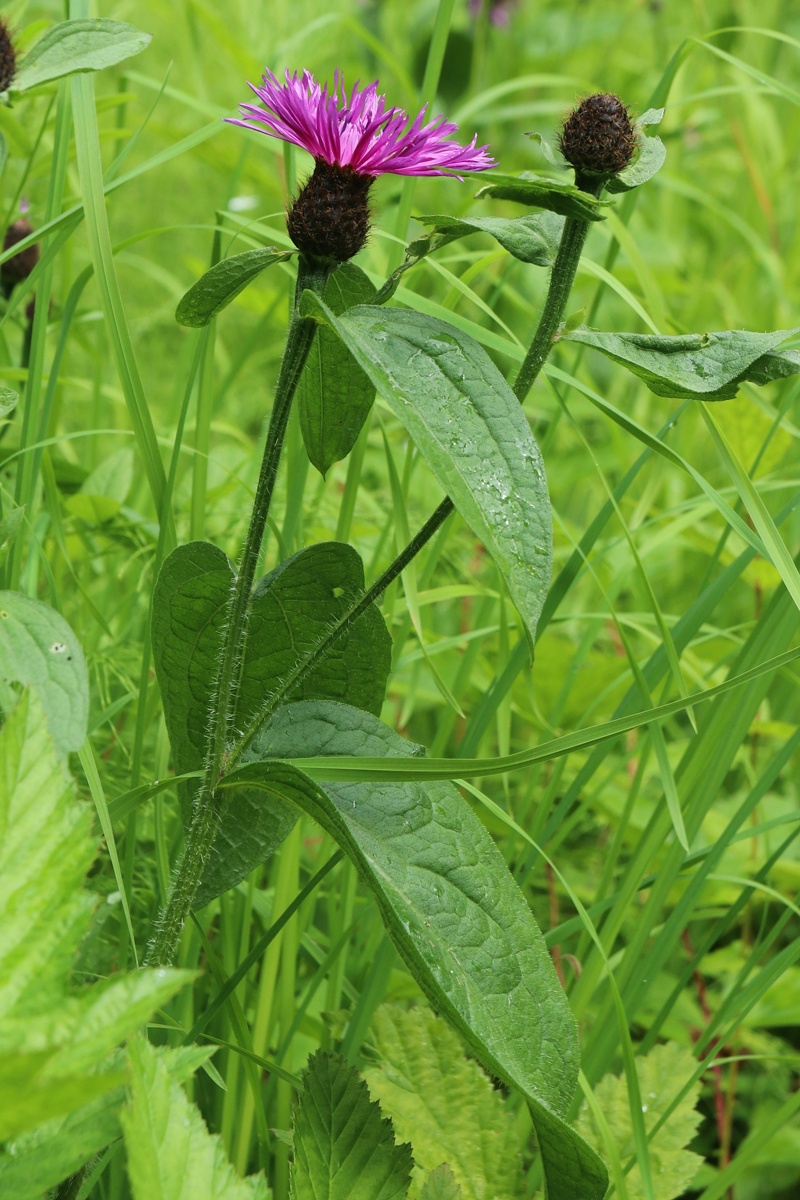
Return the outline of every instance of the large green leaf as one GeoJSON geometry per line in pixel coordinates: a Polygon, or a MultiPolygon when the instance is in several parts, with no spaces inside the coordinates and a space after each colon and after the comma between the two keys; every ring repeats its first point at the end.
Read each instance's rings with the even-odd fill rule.
{"type": "Polygon", "coordinates": [[[490,180],[476,192],[476,198],[492,198],[512,201],[531,207],[546,209],[564,216],[573,217],[586,221],[596,221],[604,219],[602,209],[608,202],[600,200],[572,184],[556,181],[526,172],[518,176],[511,176],[495,174],[485,177],[490,180]]]}
{"type": "Polygon", "coordinates": [[[21,61],[10,90],[12,94],[24,92],[38,86],[78,72],[97,71],[114,65],[142,51],[151,42],[151,36],[126,23],[105,19],[75,19],[56,24],[45,33],[21,61]]]}
{"type": "Polygon", "coordinates": [[[13,704],[13,696],[7,692],[3,700],[3,681],[15,681],[36,689],[46,714],[50,732],[57,747],[63,753],[80,749],[86,735],[88,714],[88,677],[82,649],[72,629],[61,615],[43,603],[16,592],[2,591],[0,595],[0,700],[5,708],[13,704]]]}
{"type": "Polygon", "coordinates": [[[279,251],[272,247],[258,247],[224,259],[211,268],[185,293],[177,307],[175,316],[178,323],[188,327],[202,327],[226,307],[264,270],[271,265],[290,259],[293,251],[279,251]]]}
{"type": "Polygon", "coordinates": [[[352,352],[415,441],[434,474],[472,530],[492,554],[532,640],[549,582],[552,541],[550,507],[541,455],[521,407],[506,381],[481,347],[467,335],[444,322],[416,312],[370,305],[351,309],[338,318],[315,294],[305,291],[301,305],[305,314],[329,323],[352,352]]]}
{"type": "Polygon", "coordinates": [[[384,1004],[374,1015],[368,1038],[377,1053],[379,1065],[365,1069],[364,1074],[371,1094],[392,1119],[398,1137],[411,1143],[414,1156],[414,1182],[418,1188],[441,1163],[448,1163],[464,1200],[516,1200],[520,1193],[521,1145],[518,1131],[501,1093],[473,1059],[468,1059],[457,1036],[429,1009],[421,1005],[409,1010],[384,1004]]]}
{"type": "Polygon", "coordinates": [[[564,1120],[574,1089],[579,1065],[576,1025],[536,923],[492,839],[452,783],[318,784],[282,759],[320,755],[415,756],[423,752],[367,713],[331,702],[307,702],[279,710],[257,744],[262,760],[245,764],[225,779],[223,787],[260,787],[267,796],[288,801],[313,816],[349,855],[374,895],[391,938],[435,1008],[460,1032],[474,1056],[492,1073],[523,1092],[530,1103],[548,1182],[550,1200],[601,1200],[606,1186],[605,1170],[595,1154],[564,1120]]]}
{"type": "MultiPolygon", "coordinates": [[[[164,562],[154,591],[152,633],[154,660],[177,774],[201,769],[203,764],[210,707],[213,701],[225,611],[234,575],[232,565],[222,551],[205,542],[193,542],[176,549],[164,562]]],[[[356,551],[343,543],[325,542],[299,552],[258,583],[253,595],[245,660],[237,696],[237,720],[244,724],[300,657],[315,646],[346,607],[349,598],[364,588],[363,566],[356,551]]],[[[240,791],[231,799],[194,901],[198,908],[237,883],[282,842],[294,824],[295,814],[282,804],[240,791]]],[[[380,712],[391,662],[391,641],[378,608],[371,607],[290,698],[346,698],[369,711],[380,712]]],[[[190,788],[183,793],[185,815],[188,819],[190,788]]]]}
{"type": "Polygon", "coordinates": [[[524,262],[545,267],[552,266],[558,247],[564,221],[552,214],[544,213],[512,219],[492,217],[485,218],[471,217],[458,218],[440,215],[425,215],[417,218],[422,224],[434,226],[431,237],[438,237],[438,245],[443,245],[470,234],[481,232],[491,236],[515,257],[524,262]]]}
{"type": "MultiPolygon", "coordinates": [[[[178,971],[138,972],[72,991],[68,987],[72,959],[90,924],[96,900],[81,886],[95,853],[91,808],[76,801],[74,785],[48,731],[46,719],[35,693],[26,691],[0,733],[0,1080],[0,1140],[8,1138],[83,1109],[92,1098],[117,1089],[122,1077],[113,1050],[191,977],[191,973],[178,971]]],[[[6,1180],[24,1146],[13,1145],[0,1154],[0,1191],[6,1194],[6,1180]]],[[[38,1130],[37,1137],[42,1148],[53,1131],[38,1130]]],[[[87,1155],[98,1147],[96,1128],[87,1155]]]]}
{"type": "MultiPolygon", "coordinates": [[[[310,460],[323,476],[334,462],[341,460],[350,452],[369,413],[375,397],[375,386],[357,363],[348,349],[330,328],[322,326],[314,340],[298,383],[296,400],[304,443],[310,460]]],[[[376,293],[366,274],[353,264],[343,264],[328,278],[323,293],[324,301],[337,316],[355,305],[369,302],[376,293]]]]}
{"type": "Polygon", "coordinates": [[[564,335],[565,339],[592,347],[642,378],[650,390],[661,396],[710,400],[731,399],[736,395],[741,384],[748,381],[761,385],[800,372],[800,352],[792,350],[776,353],[776,347],[800,331],[800,326],[793,329],[764,333],[736,330],[705,334],[692,334],[673,336],[606,333],[580,328],[564,335]]]}
{"type": "Polygon", "coordinates": [[[292,1166],[290,1190],[291,1200],[404,1200],[408,1192],[412,1160],[409,1145],[396,1145],[391,1121],[382,1117],[379,1104],[371,1100],[367,1086],[356,1070],[339,1055],[320,1050],[311,1059],[302,1076],[304,1089],[295,1106],[293,1116],[294,1161],[292,1166]]]}
{"type": "Polygon", "coordinates": [[[189,1100],[159,1052],[141,1037],[130,1043],[128,1052],[131,1077],[129,1106],[121,1114],[127,1154],[128,1172],[134,1200],[269,1200],[269,1191],[262,1175],[240,1179],[227,1159],[220,1137],[208,1133],[198,1109],[189,1100]]]}

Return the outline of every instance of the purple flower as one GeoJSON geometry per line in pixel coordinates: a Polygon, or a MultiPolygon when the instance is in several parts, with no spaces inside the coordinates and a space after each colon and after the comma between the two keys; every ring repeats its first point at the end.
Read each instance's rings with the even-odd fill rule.
{"type": "Polygon", "coordinates": [[[264,106],[241,104],[242,118],[230,122],[285,140],[306,150],[318,161],[331,167],[350,168],[360,176],[372,178],[388,173],[412,176],[436,176],[486,170],[496,165],[485,147],[476,147],[476,135],[467,147],[446,140],[458,127],[439,116],[425,123],[426,105],[407,130],[408,116],[400,107],[387,108],[384,96],[377,94],[377,81],[362,89],[356,83],[347,94],[343,79],[336,71],[332,90],[317,83],[310,72],[291,75],[286,69],[284,84],[270,71],[265,72],[262,86],[249,85],[264,106]]]}

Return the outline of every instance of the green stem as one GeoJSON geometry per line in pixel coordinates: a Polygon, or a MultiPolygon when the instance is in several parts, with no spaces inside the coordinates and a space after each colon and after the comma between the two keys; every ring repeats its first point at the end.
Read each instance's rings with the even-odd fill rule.
{"type": "MultiPolygon", "coordinates": [[[[369,607],[403,571],[441,527],[454,508],[452,500],[446,496],[426,523],[372,586],[352,604],[316,648],[295,666],[248,724],[242,735],[228,752],[224,766],[225,773],[230,771],[286,697],[300,686],[321,660],[369,607]]],[[[552,272],[546,301],[533,339],[513,386],[514,394],[522,404],[540,372],[554,344],[554,337],[563,318],[588,230],[589,222],[567,217],[552,272]]]]}
{"type": "Polygon", "coordinates": [[[183,925],[187,917],[220,821],[222,805],[215,791],[221,775],[233,716],[236,682],[247,632],[249,602],[270,507],[293,396],[315,334],[316,323],[298,315],[299,298],[306,288],[321,293],[332,268],[327,264],[307,260],[301,255],[293,308],[250,521],[239,568],[232,588],[225,625],[225,636],[212,713],[212,728],[203,781],[195,798],[192,822],[187,833],[184,853],[172,885],[166,907],[160,917],[146,957],[146,965],[167,965],[172,961],[183,925]]]}

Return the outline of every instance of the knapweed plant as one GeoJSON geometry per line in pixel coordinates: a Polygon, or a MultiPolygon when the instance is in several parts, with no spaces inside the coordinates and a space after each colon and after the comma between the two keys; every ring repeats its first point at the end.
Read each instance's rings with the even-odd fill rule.
{"type": "MultiPolygon", "coordinates": [[[[772,562],[783,580],[770,604],[769,629],[796,628],[800,578],[767,507],[735,456],[719,401],[800,372],[800,353],[783,345],[800,330],[603,332],[570,301],[589,233],[608,219],[623,240],[636,194],[665,164],[661,107],[629,109],[615,93],[588,93],[563,119],[556,149],[539,140],[551,174],[527,171],[425,106],[414,116],[338,71],[325,83],[308,70],[269,71],[219,133],[242,154],[268,154],[277,139],[290,177],[298,148],[314,160],[308,176],[291,185],[282,242],[269,244],[257,220],[211,218],[212,264],[177,303],[177,324],[196,331],[177,390],[180,412],[165,471],[116,272],[104,196],[127,180],[126,146],[103,173],[92,72],[125,61],[150,40],[124,23],[91,19],[83,0],[72,0],[67,20],[17,49],[11,27],[0,26],[0,81],[10,121],[41,97],[52,162],[43,214],[9,191],[2,273],[6,336],[2,393],[4,588],[0,596],[0,1050],[0,1196],[18,1200],[132,1196],[136,1199],[450,1200],[544,1194],[551,1200],[600,1200],[608,1194],[670,1200],[688,1187],[702,1160],[685,1149],[701,1118],[694,1105],[710,1047],[722,1054],[733,1028],[710,1018],[692,1047],[679,1045],[649,990],[683,938],[687,983],[701,972],[688,929],[686,896],[707,885],[722,853],[700,835],[731,760],[706,754],[711,728],[741,740],[770,678],[799,654],[755,634],[711,688],[689,689],[680,655],[708,617],[710,600],[668,623],[653,596],[654,656],[641,668],[621,624],[619,651],[631,663],[630,687],[611,720],[491,758],[478,757],[481,733],[520,677],[537,681],[539,640],[640,467],[624,476],[551,583],[554,538],[546,477],[562,470],[557,454],[539,450],[526,401],[546,377],[567,420],[570,377],[550,360],[557,344],[629,374],[663,402],[697,405],[745,509],[598,391],[583,389],[604,415],[687,472],[748,553],[772,562]],[[217,322],[236,323],[241,307],[222,312],[269,268],[292,288],[275,389],[262,388],[266,430],[245,538],[236,556],[203,536],[204,508],[193,503],[189,537],[174,517],[185,426],[196,396],[195,480],[207,469],[217,322]],[[547,846],[548,900],[558,927],[558,879],[571,869],[558,835],[610,743],[646,735],[664,786],[633,848],[614,835],[593,908],[585,889],[565,885],[574,913],[557,938],[578,942],[571,957],[543,937],[522,887],[547,846]],[[495,565],[496,589],[474,594],[497,609],[502,661],[457,756],[445,754],[462,683],[442,671],[424,641],[420,588],[432,588],[455,514],[495,565]],[[70,342],[90,280],[94,278],[155,519],[129,516],[122,458],[82,476],[53,452],[70,342]],[[91,529],[93,559],[119,538],[140,567],[138,628],[145,631],[130,690],[95,713],[81,641],[60,611],[50,553],[67,561],[91,529]],[[455,282],[444,253],[479,233],[524,276],[548,272],[538,304],[522,303],[526,333],[511,382],[464,322],[434,314],[410,283],[432,264],[455,282]],[[374,242],[382,177],[456,179],[491,215],[417,215],[426,232],[386,259],[374,242]],[[393,503],[394,551],[383,533],[367,566],[349,537],[371,421],[380,424],[393,503]],[[385,700],[410,634],[447,714],[432,754],[407,736],[405,712],[385,700]],[[350,458],[325,540],[299,539],[311,463],[322,481],[350,458]],[[469,780],[527,770],[537,808],[498,804],[469,780]],[[124,786],[90,736],[106,724],[126,743],[119,716],[137,705],[124,786]],[[83,220],[91,261],[63,295],[54,286],[60,253],[83,220]],[[405,504],[418,457],[444,496],[415,530],[405,504]],[[370,899],[360,990],[345,975],[346,950],[359,936],[357,885],[370,899]],[[69,765],[87,781],[109,862],[93,869],[97,833],[89,805],[78,800],[69,765]],[[661,727],[680,719],[691,748],[678,765],[661,727]],[[91,872],[116,884],[100,915],[83,880],[91,872]],[[398,473],[383,418],[406,431],[406,466],[398,473]],[[642,891],[641,924],[620,950],[625,907],[642,891]],[[598,992],[581,1080],[578,1024],[598,992]],[[256,245],[223,255],[223,233],[233,229],[256,245]],[[559,783],[567,755],[582,754],[577,778],[559,783]],[[322,896],[321,932],[299,919],[322,896]],[[67,202],[72,145],[81,196],[67,202]],[[402,1005],[380,1007],[395,971],[402,1005]],[[612,887],[624,851],[637,866],[612,887]],[[115,958],[102,949],[109,920],[115,927],[115,958]],[[313,866],[301,886],[299,863],[303,844],[313,866]],[[511,868],[495,841],[511,837],[511,868]],[[370,272],[352,260],[373,250],[370,272]],[[620,1059],[625,1083],[606,1074],[620,1059]],[[224,1046],[224,1077],[211,1055],[224,1046]]],[[[750,790],[718,843],[729,846],[776,776],[750,763],[750,790]]],[[[723,1197],[732,1177],[723,1101],[714,1092],[723,1151],[703,1197],[723,1197]]],[[[467,664],[485,630],[470,625],[470,607],[456,640],[467,664]]],[[[738,900],[716,917],[703,949],[726,937],[738,900]]],[[[268,311],[258,336],[277,346],[283,322],[268,311]]],[[[441,67],[446,23],[435,27],[428,61],[441,67]]],[[[100,628],[113,623],[69,567],[100,628]]],[[[785,938],[774,959],[788,969],[799,951],[785,938]]],[[[778,975],[750,980],[754,1004],[778,975]]],[[[636,766],[629,816],[646,768],[636,766]]]]}

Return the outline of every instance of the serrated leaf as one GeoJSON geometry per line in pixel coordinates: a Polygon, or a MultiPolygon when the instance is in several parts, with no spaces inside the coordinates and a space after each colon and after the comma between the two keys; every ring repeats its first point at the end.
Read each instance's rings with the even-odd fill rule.
{"type": "Polygon", "coordinates": [[[464,1200],[515,1200],[519,1194],[521,1157],[518,1133],[499,1093],[475,1061],[465,1056],[461,1042],[448,1026],[425,1006],[407,1010],[385,1004],[374,1015],[369,1038],[377,1053],[380,1065],[366,1068],[364,1074],[371,1094],[392,1119],[399,1138],[411,1142],[415,1161],[414,1181],[417,1188],[441,1163],[448,1163],[454,1187],[438,1194],[463,1195],[464,1200]]]}
{"type": "Polygon", "coordinates": [[[141,52],[151,42],[151,36],[126,23],[105,19],[77,19],[59,23],[47,31],[20,62],[10,90],[12,94],[25,92],[35,87],[78,72],[97,71],[114,65],[141,52]]]}
{"type": "Polygon", "coordinates": [[[528,215],[514,219],[489,217],[485,218],[470,217],[458,218],[439,215],[427,215],[416,218],[423,224],[433,226],[433,235],[440,237],[438,245],[444,245],[472,233],[481,232],[488,234],[520,261],[545,267],[552,266],[560,239],[564,221],[556,217],[552,223],[546,219],[553,214],[528,215]]]}
{"type": "MultiPolygon", "coordinates": [[[[194,542],[178,548],[164,562],[154,591],[152,633],[153,653],[176,770],[180,774],[202,768],[206,742],[208,713],[213,698],[225,610],[234,576],[232,566],[223,552],[207,543],[194,542]]],[[[313,647],[345,608],[350,597],[364,588],[363,564],[353,547],[328,541],[299,552],[258,583],[253,595],[245,661],[237,697],[237,721],[244,724],[302,655],[313,647]]],[[[281,803],[266,803],[263,796],[239,792],[231,801],[209,859],[194,904],[198,908],[237,883],[282,842],[293,826],[296,815],[281,803]]],[[[379,610],[373,604],[291,698],[348,698],[368,710],[380,712],[391,662],[391,640],[379,610]]],[[[184,807],[187,820],[190,789],[184,790],[184,807]]]]}
{"type": "MultiPolygon", "coordinates": [[[[324,477],[333,463],[342,459],[350,452],[368,416],[375,397],[375,386],[355,361],[351,353],[332,330],[322,325],[313,341],[297,387],[296,400],[303,440],[311,462],[324,477]]],[[[326,304],[337,315],[356,305],[370,302],[376,291],[363,271],[353,264],[347,263],[340,266],[327,280],[322,294],[326,304]]]]}
{"type": "Polygon", "coordinates": [[[462,1192],[448,1163],[443,1163],[428,1175],[420,1196],[420,1200],[461,1200],[462,1192]]]}
{"type": "Polygon", "coordinates": [[[185,327],[201,327],[207,325],[216,315],[226,307],[266,268],[276,263],[289,260],[292,256],[293,251],[279,251],[273,247],[258,247],[222,260],[203,275],[183,296],[176,309],[176,321],[185,327]]]}
{"type": "Polygon", "coordinates": [[[655,394],[668,397],[719,400],[734,398],[743,382],[752,382],[760,385],[800,372],[800,353],[790,350],[778,353],[775,348],[800,331],[800,326],[791,329],[762,333],[739,330],[673,336],[603,333],[588,329],[579,329],[566,334],[564,339],[590,346],[640,377],[655,394]]]}
{"type": "MultiPolygon", "coordinates": [[[[696,1107],[702,1086],[697,1082],[678,1103],[675,1109],[648,1142],[653,1188],[653,1200],[674,1200],[685,1193],[703,1161],[700,1156],[685,1149],[694,1136],[703,1117],[696,1107]]],[[[652,1129],[661,1119],[696,1068],[696,1060],[690,1052],[676,1043],[667,1043],[653,1048],[648,1055],[636,1057],[636,1068],[646,1130],[652,1129]]],[[[633,1143],[629,1096],[624,1076],[606,1075],[594,1089],[595,1097],[601,1108],[623,1163],[630,1157],[633,1143]]],[[[585,1101],[575,1125],[587,1141],[601,1152],[604,1144],[585,1101]]],[[[625,1179],[629,1200],[643,1200],[644,1194],[639,1167],[635,1164],[625,1179]]]]}
{"type": "Polygon", "coordinates": [[[379,1104],[370,1098],[367,1086],[356,1070],[338,1055],[320,1049],[310,1060],[302,1076],[304,1089],[293,1109],[294,1161],[291,1169],[290,1200],[404,1200],[409,1188],[412,1159],[410,1146],[395,1144],[391,1121],[382,1117],[379,1104]]]}
{"type": "Polygon", "coordinates": [[[484,351],[472,338],[445,322],[411,311],[370,305],[354,308],[337,318],[316,295],[307,291],[302,296],[301,311],[334,327],[412,437],[432,471],[471,529],[485,543],[504,579],[531,640],[549,583],[552,546],[550,507],[541,455],[525,416],[511,388],[484,351]]]}
{"type": "Polygon", "coordinates": [[[422,751],[367,713],[331,702],[306,702],[278,711],[257,746],[264,760],[245,764],[225,778],[222,787],[256,787],[271,797],[285,800],[311,815],[349,855],[372,892],[392,940],[434,1006],[462,1036],[470,1050],[488,1070],[524,1093],[530,1105],[547,1176],[549,1200],[600,1200],[608,1183],[602,1163],[563,1118],[576,1085],[578,1052],[576,1026],[538,927],[492,839],[452,783],[352,784],[317,783],[283,759],[323,755],[414,756],[422,751]]]}
{"type": "Polygon", "coordinates": [[[0,679],[17,682],[34,688],[39,696],[46,715],[50,732],[59,751],[63,753],[80,749],[86,736],[88,715],[88,677],[82,649],[72,629],[63,617],[44,603],[16,592],[2,591],[0,595],[0,679]]]}
{"type": "Polygon", "coordinates": [[[494,175],[488,176],[490,182],[481,187],[476,194],[476,198],[492,198],[513,201],[527,206],[546,209],[564,216],[570,216],[586,221],[604,220],[602,209],[608,202],[600,200],[572,184],[556,181],[526,172],[518,176],[494,175]]]}
{"type": "MultiPolygon", "coordinates": [[[[81,887],[95,852],[91,809],[76,801],[74,785],[56,751],[37,695],[26,691],[0,733],[0,1083],[0,1138],[6,1138],[83,1108],[91,1098],[117,1088],[122,1078],[110,1052],[193,976],[181,971],[136,972],[70,993],[67,987],[72,956],[86,933],[96,901],[81,887]]],[[[0,1183],[10,1164],[0,1155],[0,1183]]],[[[43,1145],[47,1131],[39,1131],[43,1145]]]]}
{"type": "Polygon", "coordinates": [[[196,1106],[191,1103],[162,1060],[157,1050],[140,1037],[129,1045],[128,1054],[131,1074],[130,1101],[121,1116],[128,1161],[128,1173],[134,1200],[268,1200],[269,1191],[262,1175],[240,1179],[227,1159],[220,1138],[209,1133],[196,1106]]]}

